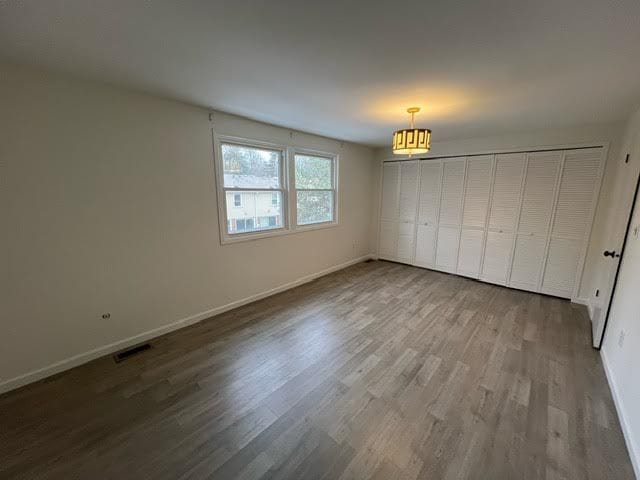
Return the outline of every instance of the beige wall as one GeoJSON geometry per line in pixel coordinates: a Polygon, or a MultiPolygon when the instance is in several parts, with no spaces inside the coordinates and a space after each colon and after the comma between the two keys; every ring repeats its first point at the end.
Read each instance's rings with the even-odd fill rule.
{"type": "Polygon", "coordinates": [[[208,110],[151,96],[15,66],[0,65],[0,185],[2,189],[2,248],[0,364],[0,389],[7,389],[122,346],[131,341],[160,333],[180,319],[195,320],[215,309],[365,256],[370,252],[371,203],[374,174],[371,149],[316,136],[300,133],[221,113],[209,121],[208,110]],[[220,246],[212,152],[212,126],[218,133],[339,153],[339,227],[220,246]],[[108,321],[101,318],[103,311],[112,313],[108,321]]]}
{"type": "MultiPolygon", "coordinates": [[[[585,303],[597,288],[604,288],[608,281],[608,277],[601,267],[601,253],[609,238],[611,218],[608,214],[616,193],[616,182],[623,159],[621,155],[621,134],[625,126],[621,123],[617,124],[589,125],[578,127],[507,134],[496,136],[445,142],[433,142],[429,157],[468,154],[543,147],[552,147],[585,144],[609,144],[609,151],[598,206],[596,213],[579,296],[585,303]]],[[[380,148],[375,151],[376,164],[393,157],[389,148],[380,148]]],[[[382,170],[378,166],[377,175],[382,170]]],[[[437,138],[436,131],[433,136],[437,138]]]]}

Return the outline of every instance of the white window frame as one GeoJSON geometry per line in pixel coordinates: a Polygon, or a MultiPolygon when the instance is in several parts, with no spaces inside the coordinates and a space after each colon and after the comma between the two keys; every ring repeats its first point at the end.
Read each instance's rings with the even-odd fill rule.
{"type": "Polygon", "coordinates": [[[292,152],[290,166],[291,170],[289,176],[291,180],[292,204],[292,216],[297,230],[310,230],[330,227],[338,225],[338,169],[338,155],[309,149],[294,148],[292,152]],[[298,190],[295,184],[295,155],[301,155],[321,157],[331,160],[332,189],[298,189],[302,191],[331,191],[333,195],[333,200],[332,205],[333,209],[331,221],[297,225],[297,194],[298,190]]]}
{"type": "Polygon", "coordinates": [[[339,155],[335,153],[303,148],[292,145],[286,145],[265,141],[218,134],[212,130],[215,181],[217,196],[220,239],[222,245],[297,233],[320,229],[338,227],[339,184],[338,180],[339,164],[339,155]],[[332,169],[334,191],[333,214],[333,221],[306,225],[296,225],[297,218],[295,190],[295,154],[318,156],[332,159],[332,169]],[[224,188],[224,171],[221,145],[227,143],[280,151],[282,160],[280,167],[280,174],[281,184],[279,189],[231,188],[224,188]],[[262,190],[275,192],[280,191],[281,195],[282,227],[265,230],[230,234],[227,229],[226,190],[235,191],[251,191],[262,190]]]}

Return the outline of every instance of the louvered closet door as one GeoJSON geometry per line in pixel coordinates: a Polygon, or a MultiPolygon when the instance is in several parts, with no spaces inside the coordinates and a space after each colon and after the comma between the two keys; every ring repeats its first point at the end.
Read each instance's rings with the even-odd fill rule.
{"type": "Polygon", "coordinates": [[[399,214],[399,197],[400,163],[383,163],[383,170],[382,193],[381,216],[381,220],[390,220],[397,221],[399,214]]]}
{"type": "Polygon", "coordinates": [[[456,273],[478,279],[484,246],[485,232],[492,179],[493,155],[467,157],[466,174],[466,183],[464,191],[464,198],[462,218],[462,225],[456,273]]]}
{"type": "Polygon", "coordinates": [[[397,257],[399,223],[400,163],[383,163],[382,195],[380,220],[379,243],[378,254],[380,258],[391,260],[395,260],[397,257]]]}
{"type": "Polygon", "coordinates": [[[532,153],[528,154],[526,173],[519,220],[509,286],[532,291],[539,291],[540,285],[540,278],[545,258],[545,251],[553,208],[557,183],[563,152],[559,151],[532,153]]]}
{"type": "Polygon", "coordinates": [[[489,215],[481,274],[480,279],[487,282],[506,285],[512,256],[514,236],[519,210],[526,155],[522,153],[496,155],[493,185],[489,210],[489,215]]]}
{"type": "Polygon", "coordinates": [[[440,190],[442,170],[442,162],[439,160],[426,160],[420,162],[420,181],[418,215],[414,264],[430,268],[434,267],[434,261],[438,218],[440,203],[440,190]]]}
{"type": "Polygon", "coordinates": [[[397,259],[402,262],[410,263],[413,262],[414,251],[415,229],[418,188],[418,181],[419,161],[409,161],[400,163],[400,169],[399,215],[398,240],[397,259]]]}
{"type": "Polygon", "coordinates": [[[399,223],[396,221],[389,221],[381,220],[380,225],[379,247],[378,252],[379,258],[393,260],[395,260],[397,255],[398,241],[398,229],[399,223]]]}
{"type": "Polygon", "coordinates": [[[603,152],[602,148],[566,150],[552,227],[543,282],[541,292],[567,298],[574,296],[579,272],[590,230],[602,168],[603,152]]]}
{"type": "Polygon", "coordinates": [[[441,189],[441,194],[436,251],[436,264],[434,268],[452,273],[456,273],[462,215],[463,197],[464,188],[465,162],[464,158],[443,159],[443,167],[441,189]]]}
{"type": "Polygon", "coordinates": [[[481,280],[491,283],[505,285],[509,270],[512,249],[514,236],[512,233],[501,231],[489,231],[487,232],[481,280]]]}

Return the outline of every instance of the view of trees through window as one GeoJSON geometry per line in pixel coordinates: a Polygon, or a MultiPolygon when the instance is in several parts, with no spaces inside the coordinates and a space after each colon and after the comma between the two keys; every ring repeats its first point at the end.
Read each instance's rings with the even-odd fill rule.
{"type": "Polygon", "coordinates": [[[273,150],[230,144],[222,144],[222,154],[224,166],[224,186],[231,188],[280,188],[280,172],[281,152],[273,150]]]}

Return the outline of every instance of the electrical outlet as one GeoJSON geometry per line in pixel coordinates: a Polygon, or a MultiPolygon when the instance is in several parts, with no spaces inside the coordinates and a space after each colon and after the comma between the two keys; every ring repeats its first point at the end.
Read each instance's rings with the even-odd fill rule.
{"type": "Polygon", "coordinates": [[[595,293],[595,297],[599,297],[600,290],[598,289],[596,289],[595,293]]]}
{"type": "Polygon", "coordinates": [[[619,347],[623,347],[625,336],[625,334],[624,330],[621,330],[619,336],[618,343],[619,347]]]}

